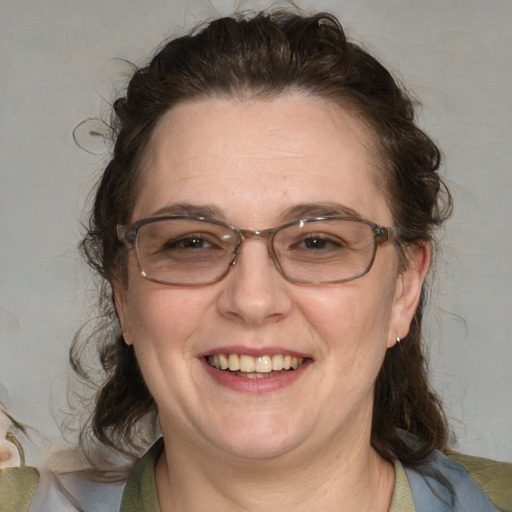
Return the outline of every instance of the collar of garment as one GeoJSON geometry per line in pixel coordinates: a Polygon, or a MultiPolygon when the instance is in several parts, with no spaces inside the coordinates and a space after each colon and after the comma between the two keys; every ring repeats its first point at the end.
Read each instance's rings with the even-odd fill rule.
{"type": "MultiPolygon", "coordinates": [[[[152,446],[133,468],[126,483],[121,503],[120,512],[134,512],[142,510],[146,512],[161,512],[158,500],[154,469],[157,461],[162,452],[164,447],[162,437],[152,445],[152,446]]],[[[410,488],[406,474],[403,467],[399,461],[395,461],[395,485],[389,512],[415,512],[414,504],[410,488]]]]}

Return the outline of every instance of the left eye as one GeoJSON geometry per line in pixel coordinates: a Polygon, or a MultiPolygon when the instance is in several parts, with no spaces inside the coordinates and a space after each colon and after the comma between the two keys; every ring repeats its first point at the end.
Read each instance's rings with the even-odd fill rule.
{"type": "Polygon", "coordinates": [[[301,249],[306,249],[315,251],[322,250],[338,250],[346,248],[347,246],[342,240],[338,238],[331,235],[323,234],[316,234],[305,237],[297,244],[296,243],[296,248],[301,249]]]}

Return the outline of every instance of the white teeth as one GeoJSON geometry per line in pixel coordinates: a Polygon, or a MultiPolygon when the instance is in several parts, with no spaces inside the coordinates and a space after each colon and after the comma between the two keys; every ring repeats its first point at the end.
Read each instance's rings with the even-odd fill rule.
{"type": "Polygon", "coordinates": [[[228,359],[224,354],[219,354],[219,359],[220,367],[223,371],[224,370],[228,369],[229,366],[228,359]]]}
{"type": "Polygon", "coordinates": [[[240,370],[243,372],[254,372],[256,365],[254,357],[253,357],[246,355],[241,355],[240,358],[240,370]]]}
{"type": "Polygon", "coordinates": [[[256,360],[255,371],[261,373],[267,373],[271,371],[272,369],[272,361],[270,357],[271,356],[264,356],[262,357],[258,357],[256,360]]]}
{"type": "Polygon", "coordinates": [[[229,370],[232,371],[236,371],[240,370],[240,360],[238,355],[234,354],[230,354],[228,358],[229,366],[229,370]]]}
{"type": "Polygon", "coordinates": [[[296,371],[303,363],[303,358],[299,358],[289,355],[278,354],[271,356],[267,355],[263,356],[255,357],[243,354],[240,355],[236,354],[216,354],[207,357],[208,364],[213,367],[220,370],[229,370],[250,378],[262,378],[278,374],[272,372],[279,372],[292,369],[296,371]]]}
{"type": "Polygon", "coordinates": [[[279,371],[283,369],[283,355],[279,354],[277,355],[272,356],[272,369],[275,370],[279,371]]]}

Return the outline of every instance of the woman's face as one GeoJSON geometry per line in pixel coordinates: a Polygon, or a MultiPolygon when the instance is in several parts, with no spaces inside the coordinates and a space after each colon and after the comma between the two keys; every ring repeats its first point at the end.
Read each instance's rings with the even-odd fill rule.
{"type": "MultiPolygon", "coordinates": [[[[169,446],[175,439],[199,450],[218,450],[225,455],[259,459],[294,453],[317,453],[345,441],[346,446],[369,437],[374,383],[387,348],[406,335],[417,301],[428,258],[427,251],[416,251],[416,265],[400,274],[396,249],[391,242],[380,244],[373,267],[367,275],[347,283],[326,285],[302,285],[289,282],[276,270],[263,239],[248,239],[243,245],[237,261],[223,280],[206,286],[183,287],[158,284],[141,278],[133,249],[129,253],[127,288],[116,287],[117,305],[126,341],[133,344],[143,375],[159,409],[162,430],[169,446]],[[304,358],[304,364],[296,370],[283,371],[265,379],[253,379],[210,367],[207,356],[219,354],[241,356],[248,364],[263,356],[304,358]]],[[[207,207],[217,219],[244,229],[261,230],[287,222],[293,207],[297,218],[350,210],[383,226],[392,226],[392,216],[375,178],[379,164],[362,123],[331,103],[291,93],[271,101],[213,99],[184,103],[170,110],[158,125],[148,151],[139,195],[134,208],[132,221],[175,211],[187,213],[207,207]]]]}

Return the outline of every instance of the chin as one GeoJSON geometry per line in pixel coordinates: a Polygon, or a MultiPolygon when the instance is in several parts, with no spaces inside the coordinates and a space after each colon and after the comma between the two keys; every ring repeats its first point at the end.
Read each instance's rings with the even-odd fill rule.
{"type": "Polygon", "coordinates": [[[226,453],[238,458],[257,460],[264,460],[273,459],[291,453],[300,446],[309,436],[309,430],[305,428],[304,423],[291,425],[287,422],[283,422],[282,418],[274,419],[268,418],[263,419],[247,421],[242,418],[232,422],[225,428],[219,428],[216,436],[210,428],[207,434],[210,441],[226,453]]]}

